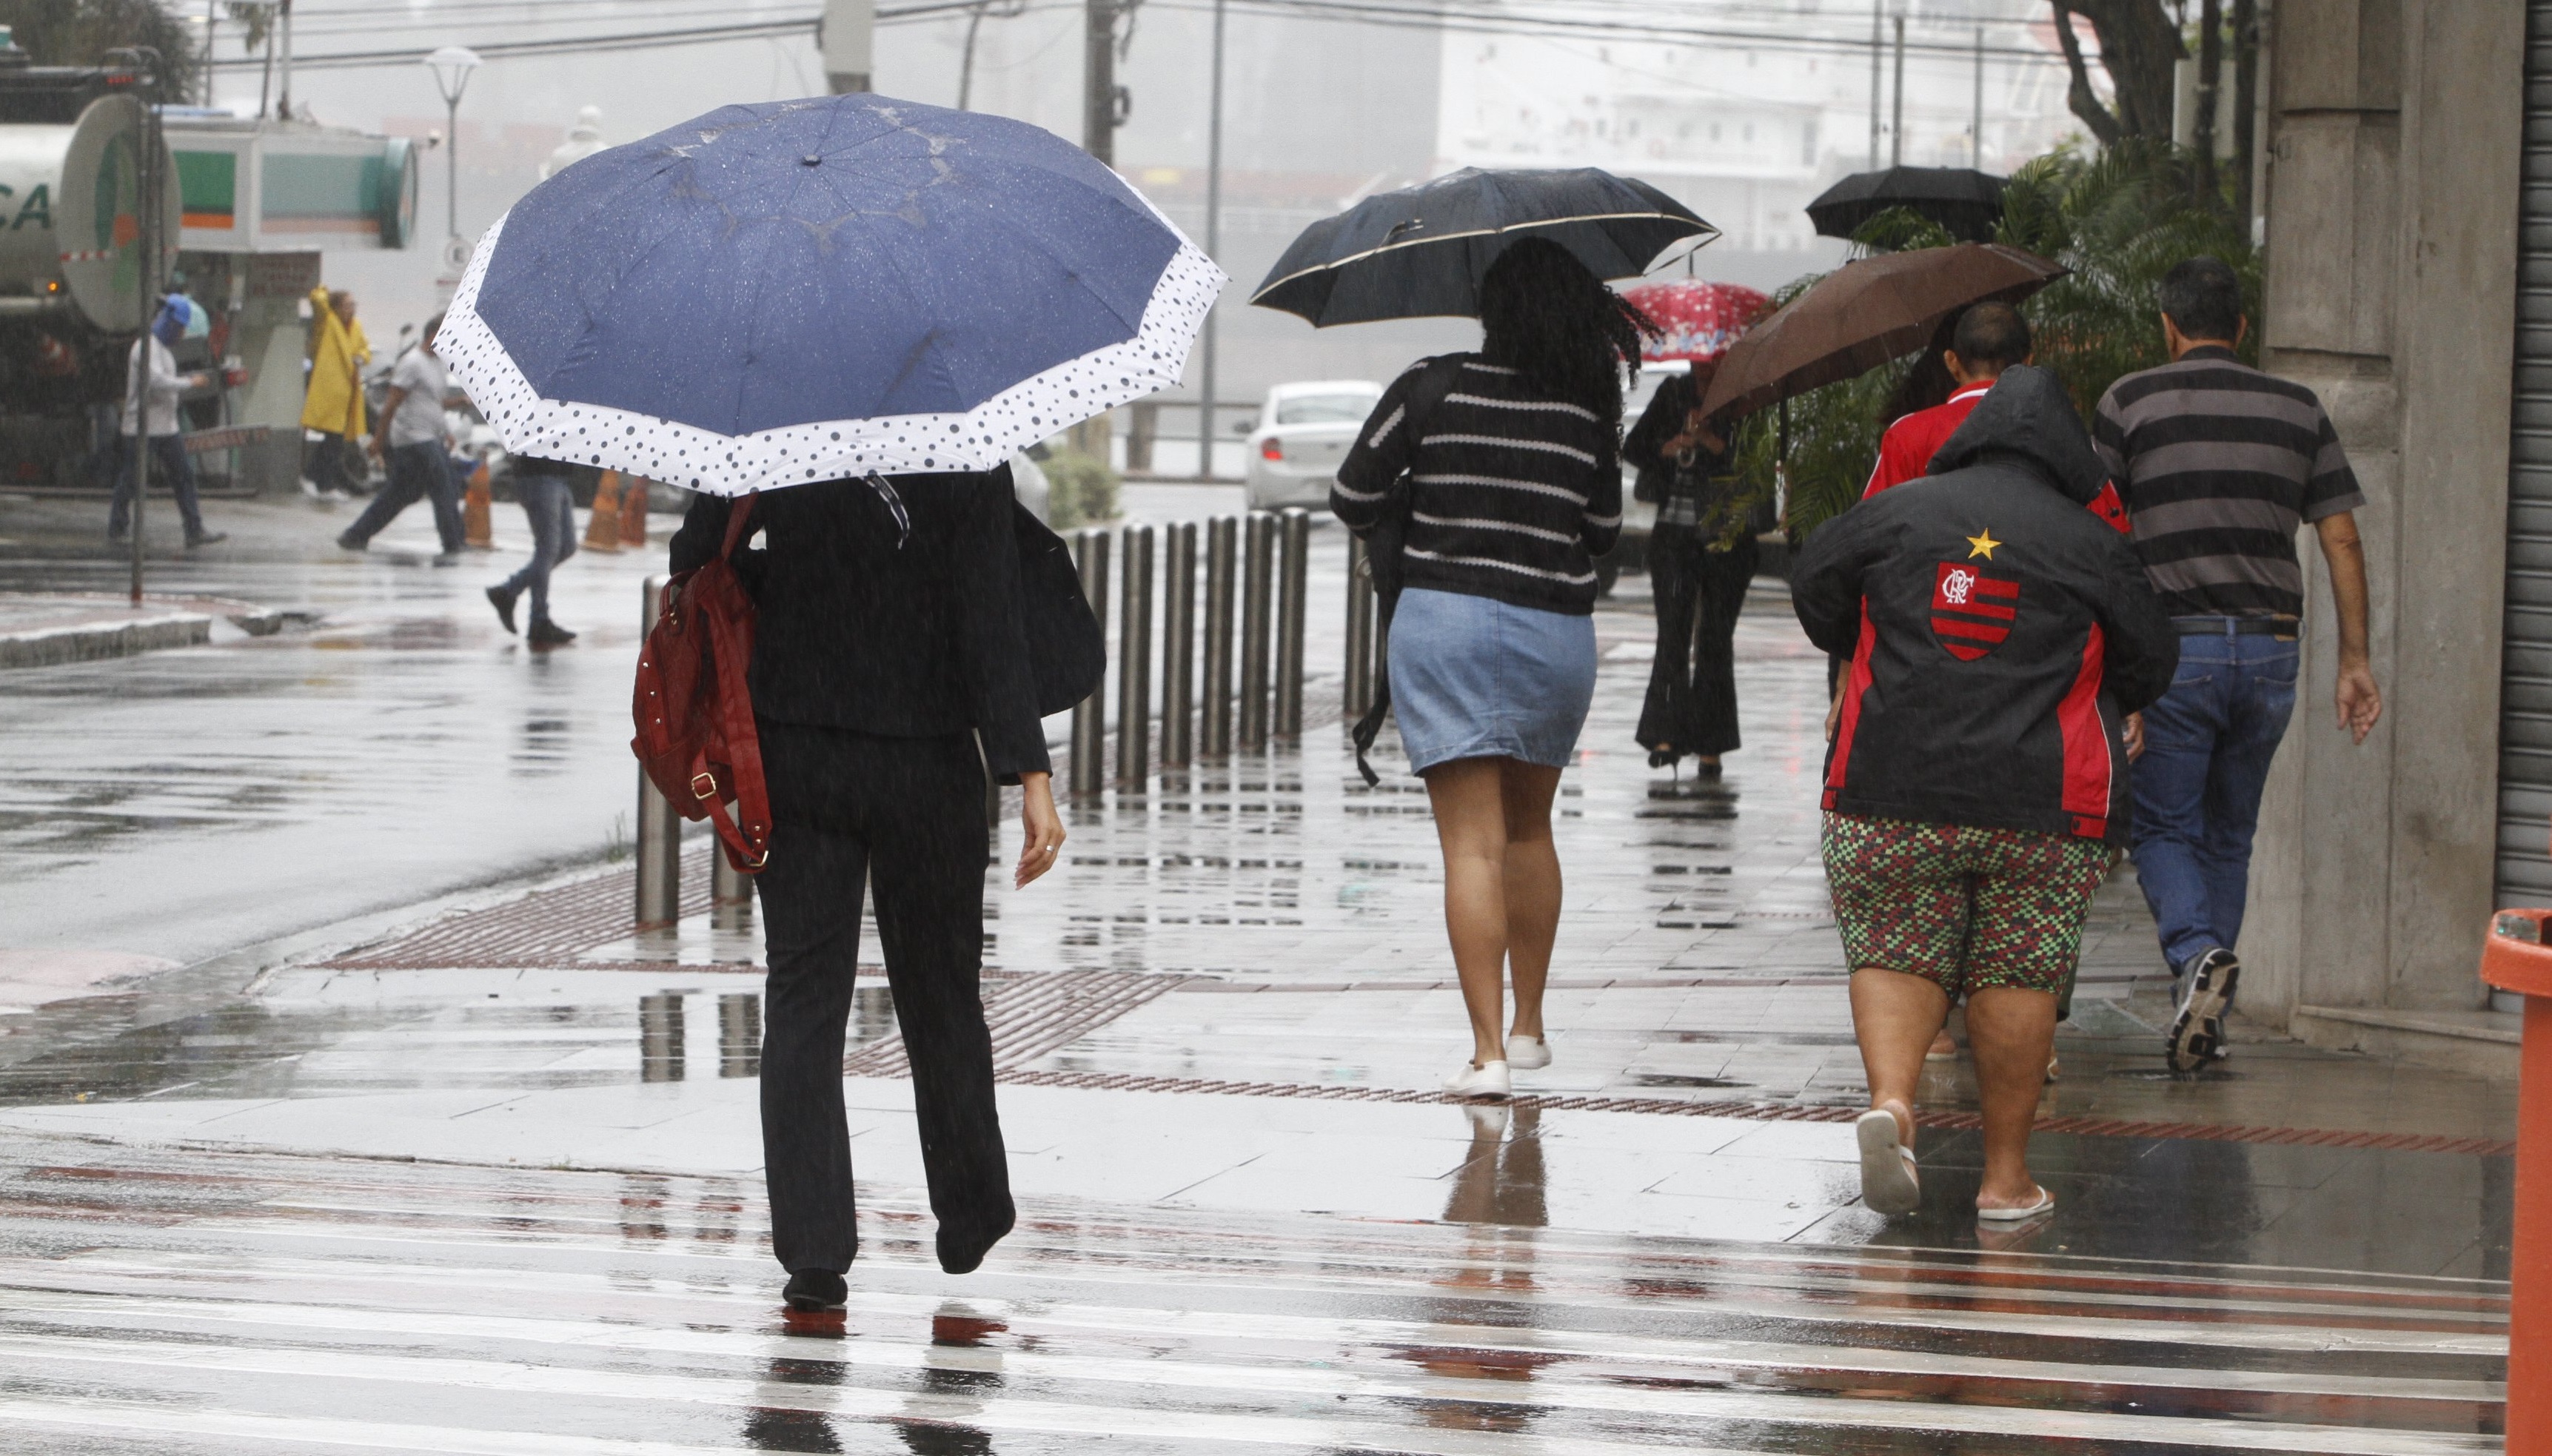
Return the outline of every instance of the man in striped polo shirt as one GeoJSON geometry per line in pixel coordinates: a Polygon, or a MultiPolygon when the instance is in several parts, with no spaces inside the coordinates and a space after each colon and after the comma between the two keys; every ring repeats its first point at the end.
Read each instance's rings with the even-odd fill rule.
{"type": "Polygon", "coordinates": [[[2182,634],[2175,685],[2143,713],[2145,753],[2134,769],[2133,858],[2180,994],[2166,1054],[2174,1071],[2189,1072],[2225,1054],[2222,1020],[2235,992],[2249,859],[2266,776],[2293,709],[2304,585],[2293,540],[2299,522],[2312,522],[2329,569],[2338,628],[2337,721],[2362,744],[2381,714],[2381,696],[2369,665],[2366,568],[2352,511],[2365,500],[2328,418],[2310,389],[2241,364],[2234,352],[2247,331],[2238,276],[2221,260],[2201,256],[2175,266],[2157,292],[2171,364],[2122,377],[2101,398],[2094,425],[2095,443],[2130,510],[2135,548],[2182,634]]]}

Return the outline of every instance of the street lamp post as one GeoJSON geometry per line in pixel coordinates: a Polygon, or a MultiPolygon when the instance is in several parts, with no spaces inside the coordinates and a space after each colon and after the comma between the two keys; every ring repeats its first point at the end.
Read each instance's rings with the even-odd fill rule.
{"type": "Polygon", "coordinates": [[[460,236],[457,225],[457,181],[458,156],[457,111],[471,74],[480,63],[480,57],[473,51],[457,45],[438,48],[423,59],[432,70],[447,106],[447,220],[448,240],[458,240],[460,236]]]}

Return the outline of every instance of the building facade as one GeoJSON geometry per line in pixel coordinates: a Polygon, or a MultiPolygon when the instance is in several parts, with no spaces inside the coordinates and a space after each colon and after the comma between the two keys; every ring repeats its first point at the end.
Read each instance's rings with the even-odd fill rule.
{"type": "Polygon", "coordinates": [[[2528,134],[2552,132],[2548,0],[2277,0],[2270,39],[2263,203],[2268,251],[2263,364],[2319,391],[2365,485],[2374,667],[2387,700],[2384,721],[2361,747],[2333,727],[2334,643],[2326,577],[2305,536],[2309,604],[2296,717],[2273,771],[2253,867],[2253,916],[2244,936],[2245,1011],[2317,1043],[2425,1057],[2489,1071],[2514,1069],[2514,1017],[2493,1009],[2475,972],[2489,914],[2501,894],[2540,904],[2552,886],[2552,459],[2539,420],[2518,414],[2519,383],[2539,403],[2552,358],[2551,320],[2536,306],[2519,350],[2520,305],[2541,302],[2552,210],[2535,207],[2522,244],[2539,280],[2520,288],[2520,221],[2528,134]]]}

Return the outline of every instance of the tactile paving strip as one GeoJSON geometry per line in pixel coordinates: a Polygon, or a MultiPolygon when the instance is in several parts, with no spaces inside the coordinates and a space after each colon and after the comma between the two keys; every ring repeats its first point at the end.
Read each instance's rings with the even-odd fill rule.
{"type": "MultiPolygon", "coordinates": [[[[1184,977],[1131,972],[1058,972],[1011,974],[985,973],[985,1010],[993,1041],[997,1075],[1007,1073],[1063,1047],[1187,981],[1184,977]]],[[[910,1068],[901,1035],[890,1032],[845,1058],[845,1075],[890,1078],[908,1077],[910,1068]]]]}
{"type": "MultiPolygon", "coordinates": [[[[540,890],[498,906],[461,911],[400,936],[321,963],[325,969],[377,970],[549,968],[572,962],[589,950],[629,936],[636,890],[634,867],[540,890]]],[[[709,850],[705,846],[685,853],[682,874],[682,915],[703,914],[711,907],[709,850]]],[[[656,963],[629,963],[616,969],[659,969],[656,963]]]]}
{"type": "MultiPolygon", "coordinates": [[[[2039,1118],[2035,1131],[2088,1136],[2192,1140],[2505,1156],[2513,1155],[2514,1142],[2433,1135],[2151,1121],[2075,1116],[2039,1118]]],[[[1437,1092],[1327,1085],[1229,1082],[1110,1074],[1018,1069],[1001,1072],[1000,1081],[1018,1085],[1074,1089],[1405,1103],[1454,1103],[1475,1100],[1437,1092]]],[[[1551,1096],[1524,1094],[1506,1100],[1507,1106],[1544,1110],[1579,1110],[1821,1123],[1851,1122],[1865,1107],[1609,1096],[1551,1096]]],[[[1963,1111],[1917,1112],[1918,1125],[1943,1129],[1974,1129],[1982,1126],[1979,1114],[1963,1111]]]]}

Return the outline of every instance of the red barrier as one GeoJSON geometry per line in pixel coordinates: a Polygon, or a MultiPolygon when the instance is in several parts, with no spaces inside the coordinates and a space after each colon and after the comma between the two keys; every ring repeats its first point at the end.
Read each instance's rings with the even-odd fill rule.
{"type": "Polygon", "coordinates": [[[2505,1450],[2509,1456],[2552,1456],[2552,1310],[2545,1307],[2552,1299],[2552,947],[2546,924],[2552,908],[2499,911],[2486,940],[2480,973],[2488,985],[2525,996],[2511,1261],[2511,1299],[2505,1450]]]}

